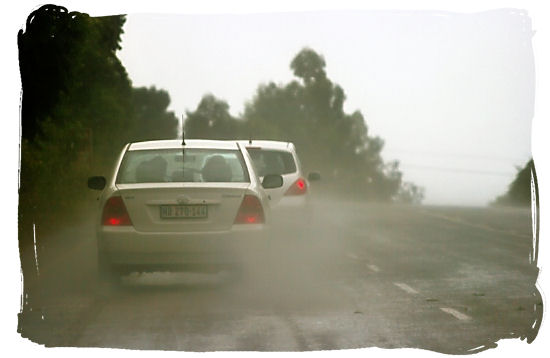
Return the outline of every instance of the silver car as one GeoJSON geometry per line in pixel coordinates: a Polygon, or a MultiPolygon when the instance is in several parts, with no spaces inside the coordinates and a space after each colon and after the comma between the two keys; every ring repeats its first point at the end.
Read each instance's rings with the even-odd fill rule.
{"type": "Polygon", "coordinates": [[[90,177],[87,184],[91,189],[102,190],[97,220],[98,265],[100,277],[115,283],[121,275],[134,271],[145,272],[174,270],[213,271],[239,263],[248,252],[261,246],[264,229],[269,220],[270,208],[268,196],[265,189],[280,187],[283,181],[280,175],[264,176],[262,183],[254,170],[249,155],[238,142],[202,140],[168,140],[133,143],[124,146],[111,178],[90,177]]]}

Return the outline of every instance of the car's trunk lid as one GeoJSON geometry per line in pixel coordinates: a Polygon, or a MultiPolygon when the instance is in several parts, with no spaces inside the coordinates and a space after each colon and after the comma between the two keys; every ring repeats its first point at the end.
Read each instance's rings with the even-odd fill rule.
{"type": "Polygon", "coordinates": [[[225,231],[231,228],[244,195],[250,183],[158,183],[156,184],[117,184],[118,193],[122,198],[127,209],[132,222],[136,230],[146,232],[190,232],[225,231]]]}

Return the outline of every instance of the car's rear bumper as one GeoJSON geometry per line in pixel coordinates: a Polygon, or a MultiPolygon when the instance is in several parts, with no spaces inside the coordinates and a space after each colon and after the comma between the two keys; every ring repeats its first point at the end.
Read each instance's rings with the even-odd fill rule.
{"type": "Polygon", "coordinates": [[[310,199],[309,195],[297,195],[295,196],[282,196],[278,202],[273,206],[272,210],[277,210],[280,208],[290,208],[288,209],[294,208],[298,209],[307,207],[310,203],[310,199]]]}
{"type": "Polygon", "coordinates": [[[230,231],[201,233],[185,233],[163,232],[158,233],[138,232],[132,227],[102,227],[98,232],[98,248],[113,266],[137,266],[177,268],[192,265],[229,265],[243,262],[247,258],[256,255],[264,247],[266,240],[264,232],[264,225],[235,226],[230,231]]]}
{"type": "Polygon", "coordinates": [[[273,226],[293,224],[301,225],[309,223],[311,220],[313,209],[309,195],[302,195],[300,196],[291,196],[280,198],[282,199],[272,206],[271,210],[273,226]]]}

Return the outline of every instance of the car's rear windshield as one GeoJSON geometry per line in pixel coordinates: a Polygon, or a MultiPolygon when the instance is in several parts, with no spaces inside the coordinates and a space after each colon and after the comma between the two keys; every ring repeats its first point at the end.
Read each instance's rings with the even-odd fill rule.
{"type": "Polygon", "coordinates": [[[247,170],[241,152],[237,150],[205,149],[190,148],[185,150],[179,149],[145,150],[127,151],[123,159],[117,175],[117,184],[142,183],[185,182],[250,182],[247,170]]]}
{"type": "Polygon", "coordinates": [[[247,148],[248,151],[253,161],[255,169],[260,177],[270,174],[282,175],[286,174],[295,173],[297,170],[294,158],[291,152],[265,149],[259,148],[247,148]]]}

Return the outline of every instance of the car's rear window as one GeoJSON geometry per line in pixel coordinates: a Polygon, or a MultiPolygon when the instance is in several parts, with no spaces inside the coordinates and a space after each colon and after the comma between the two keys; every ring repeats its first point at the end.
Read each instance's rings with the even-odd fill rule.
{"type": "Polygon", "coordinates": [[[265,149],[259,148],[247,148],[248,151],[253,161],[255,169],[260,177],[270,174],[275,174],[280,175],[294,173],[297,171],[296,164],[293,156],[291,152],[265,149]]]}
{"type": "Polygon", "coordinates": [[[145,150],[127,151],[124,157],[117,175],[117,184],[140,183],[181,182],[249,182],[249,176],[241,152],[237,150],[205,149],[190,148],[185,150],[179,149],[145,150]]]}

